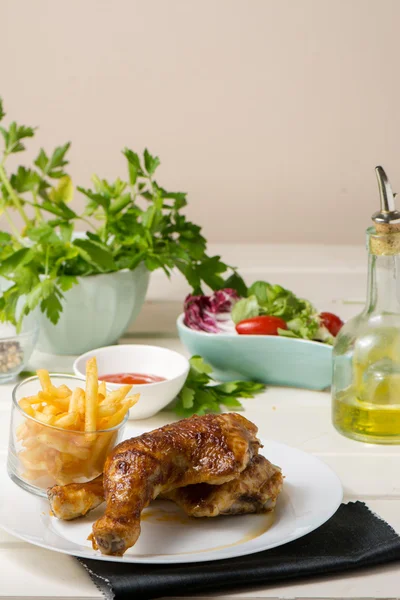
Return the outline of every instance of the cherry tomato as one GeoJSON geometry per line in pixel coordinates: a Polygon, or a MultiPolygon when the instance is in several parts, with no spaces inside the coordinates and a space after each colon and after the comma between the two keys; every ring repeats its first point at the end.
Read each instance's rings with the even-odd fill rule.
{"type": "Polygon", "coordinates": [[[260,316],[247,319],[240,322],[236,325],[236,329],[237,333],[247,335],[278,335],[278,329],[287,329],[287,325],[285,321],[279,317],[266,315],[264,316],[260,316]]]}
{"type": "Polygon", "coordinates": [[[328,330],[332,336],[336,337],[338,333],[344,324],[344,322],[336,315],[332,313],[328,312],[321,312],[320,316],[322,323],[328,330]]]}

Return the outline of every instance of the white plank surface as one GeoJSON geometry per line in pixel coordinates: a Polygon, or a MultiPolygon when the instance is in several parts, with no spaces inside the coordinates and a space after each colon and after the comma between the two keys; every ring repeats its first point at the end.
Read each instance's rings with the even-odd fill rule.
{"type": "MultiPolygon", "coordinates": [[[[385,519],[400,533],[400,481],[397,475],[400,470],[400,448],[361,444],[340,436],[330,424],[330,394],[270,387],[264,394],[245,403],[247,417],[258,423],[261,436],[278,440],[317,455],[335,469],[343,483],[347,499],[364,500],[370,508],[385,519]]],[[[365,284],[365,255],[362,248],[340,247],[274,247],[266,246],[217,246],[212,250],[223,255],[226,261],[239,266],[248,282],[261,278],[286,285],[328,310],[340,307],[340,315],[349,316],[359,310],[360,305],[346,302],[363,299],[365,284]]],[[[0,600],[99,599],[101,594],[78,563],[72,558],[30,546],[0,530],[0,600]]],[[[232,592],[213,596],[223,598],[314,599],[378,599],[400,598],[400,572],[398,564],[354,573],[247,590],[239,593],[232,592]]],[[[161,345],[185,352],[176,338],[174,321],[181,308],[182,298],[186,291],[184,283],[177,277],[167,284],[159,274],[153,277],[149,292],[149,301],[129,334],[129,342],[161,345]]],[[[12,385],[0,386],[0,454],[6,454],[12,385]]],[[[32,368],[43,366],[53,371],[72,371],[72,357],[54,357],[36,353],[32,360],[32,368]]],[[[168,413],[161,413],[144,424],[146,428],[159,426],[173,417],[168,413]]]]}

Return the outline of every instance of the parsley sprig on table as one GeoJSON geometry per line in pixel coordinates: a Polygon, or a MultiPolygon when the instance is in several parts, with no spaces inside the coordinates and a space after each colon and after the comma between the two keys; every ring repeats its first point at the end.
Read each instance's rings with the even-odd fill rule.
{"type": "MultiPolygon", "coordinates": [[[[5,168],[9,157],[25,150],[25,140],[34,136],[36,129],[12,122],[7,128],[0,127],[4,142],[0,163],[0,212],[8,223],[9,233],[0,230],[0,275],[8,279],[10,286],[0,299],[0,320],[21,324],[23,317],[38,306],[55,325],[58,321],[62,308],[63,294],[78,282],[77,277],[135,268],[142,262],[151,271],[161,268],[168,276],[175,267],[183,274],[195,293],[201,293],[203,283],[215,290],[225,286],[223,275],[228,268],[218,256],[209,256],[200,227],[188,220],[182,212],[187,203],[186,193],[166,191],[154,178],[161,161],[146,149],[141,157],[130,149],[122,150],[127,163],[127,178],[111,182],[94,175],[91,189],[77,187],[78,192],[86,197],[86,207],[82,213],[75,212],[70,205],[75,189],[65,169],[68,164],[67,155],[70,143],[57,147],[50,155],[41,149],[31,167],[19,166],[14,173],[5,168]],[[81,238],[73,235],[78,224],[88,229],[81,238]],[[16,307],[21,304],[21,297],[23,301],[22,309],[16,307]]],[[[0,121],[6,116],[0,99],[0,121]]]]}
{"type": "Polygon", "coordinates": [[[237,410],[244,408],[238,398],[253,398],[255,394],[262,392],[266,387],[264,384],[250,381],[235,381],[217,384],[210,375],[212,368],[199,356],[193,356],[190,360],[190,370],[184,386],[179,395],[174,407],[175,412],[180,416],[184,417],[188,417],[194,414],[201,415],[211,412],[217,413],[221,411],[221,407],[237,410]]]}

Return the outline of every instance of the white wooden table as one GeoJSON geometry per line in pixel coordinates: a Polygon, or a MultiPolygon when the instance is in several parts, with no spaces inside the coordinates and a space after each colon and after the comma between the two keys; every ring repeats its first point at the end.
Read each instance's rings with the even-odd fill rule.
{"type": "MultiPolygon", "coordinates": [[[[264,394],[245,403],[247,417],[257,422],[262,437],[278,440],[316,455],[332,467],[342,480],[346,500],[361,500],[388,522],[400,533],[400,447],[371,446],[351,441],[337,434],[330,423],[330,394],[270,387],[264,394]]],[[[349,314],[354,311],[354,306],[343,302],[358,300],[364,296],[365,272],[362,249],[344,249],[299,247],[296,251],[296,264],[291,264],[292,253],[290,247],[279,248],[280,265],[271,255],[271,249],[265,246],[246,250],[241,258],[245,275],[251,280],[262,277],[290,286],[297,292],[318,300],[319,308],[330,309],[341,307],[339,312],[349,314]],[[308,292],[298,289],[305,286],[304,280],[308,281],[308,292]]],[[[103,597],[81,566],[71,557],[40,549],[21,542],[0,530],[0,600],[97,599],[103,597]]],[[[399,563],[363,571],[249,590],[217,595],[222,598],[337,599],[400,598],[400,572],[399,563]]],[[[180,281],[166,289],[161,279],[153,282],[149,296],[150,300],[128,338],[130,342],[156,344],[184,351],[175,336],[173,323],[177,312],[177,301],[185,291],[180,281]]],[[[0,386],[0,457],[4,458],[7,450],[9,417],[12,385],[0,386]]],[[[44,366],[54,371],[71,371],[72,357],[46,357],[37,353],[33,358],[33,367],[44,366]]],[[[162,413],[143,423],[144,428],[157,427],[174,418],[170,413],[162,413]]],[[[224,247],[224,256],[234,264],[241,265],[240,261],[234,259],[238,248],[224,247]]]]}

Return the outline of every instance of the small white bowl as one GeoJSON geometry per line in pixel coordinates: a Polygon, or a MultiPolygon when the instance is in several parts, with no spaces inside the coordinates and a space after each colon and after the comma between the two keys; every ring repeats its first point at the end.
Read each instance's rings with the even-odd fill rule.
{"type": "MultiPolygon", "coordinates": [[[[184,384],[189,371],[189,362],[183,355],[168,349],[156,346],[127,344],[128,345],[116,345],[95,349],[79,356],[75,361],[73,366],[74,372],[77,376],[85,378],[86,362],[89,358],[96,356],[99,376],[121,373],[139,373],[164,377],[165,381],[146,384],[134,384],[131,393],[140,393],[140,400],[130,411],[129,419],[134,420],[146,419],[156,414],[174,400],[184,384]]],[[[119,388],[121,384],[106,382],[107,388],[111,390],[119,388]]]]}

